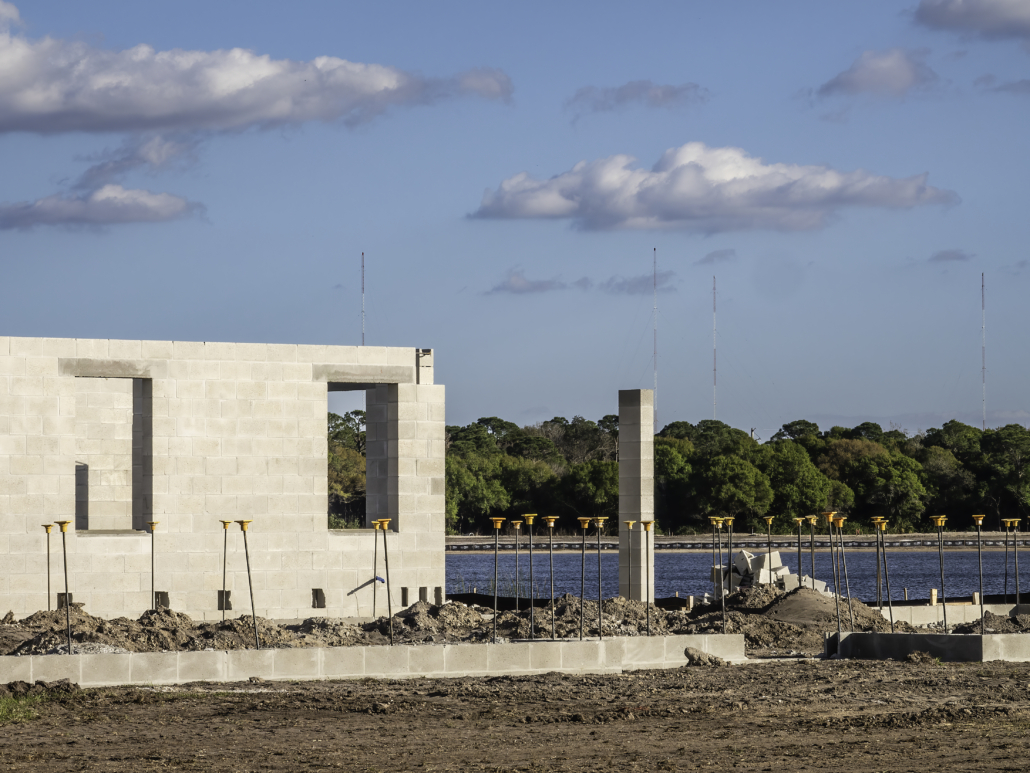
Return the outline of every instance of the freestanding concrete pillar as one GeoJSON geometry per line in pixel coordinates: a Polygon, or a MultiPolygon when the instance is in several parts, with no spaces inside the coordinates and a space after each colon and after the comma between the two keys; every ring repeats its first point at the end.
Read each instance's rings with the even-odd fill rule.
{"type": "Polygon", "coordinates": [[[619,390],[619,593],[625,598],[641,601],[653,597],[654,577],[653,541],[654,533],[647,536],[638,522],[654,519],[653,424],[653,390],[619,390]],[[636,521],[631,532],[624,523],[627,520],[636,521]],[[652,556],[647,557],[645,544],[650,544],[652,556]]]}

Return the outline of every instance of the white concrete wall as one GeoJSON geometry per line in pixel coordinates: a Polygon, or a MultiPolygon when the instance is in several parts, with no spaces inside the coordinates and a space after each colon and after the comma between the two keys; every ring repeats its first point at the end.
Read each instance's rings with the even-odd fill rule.
{"type": "Polygon", "coordinates": [[[619,390],[619,593],[625,598],[641,601],[654,598],[654,532],[647,536],[639,521],[654,519],[653,390],[619,390]],[[628,520],[635,521],[631,531],[624,522],[628,520]]]}
{"type": "MultiPolygon", "coordinates": [[[[67,534],[70,590],[90,613],[105,616],[140,614],[150,606],[150,539],[141,530],[144,520],[156,520],[156,589],[169,592],[171,608],[199,618],[218,618],[217,591],[221,588],[223,531],[219,520],[254,519],[249,536],[257,614],[282,619],[318,614],[361,616],[371,614],[373,531],[331,532],[327,529],[327,390],[330,382],[369,386],[370,403],[385,393],[386,418],[373,429],[387,436],[384,456],[373,456],[374,478],[385,474],[387,498],[374,500],[378,516],[394,518],[389,533],[393,598],[399,605],[402,585],[417,599],[419,587],[444,586],[443,419],[444,388],[423,383],[432,380],[431,355],[408,348],[24,338],[0,338],[0,563],[0,609],[23,614],[47,607],[44,523],[76,519],[76,460],[90,463],[90,529],[67,534]],[[326,609],[312,609],[313,588],[325,591],[326,609]]],[[[235,524],[229,538],[227,588],[232,591],[233,614],[250,611],[242,541],[235,524]]],[[[58,581],[61,537],[55,534],[52,603],[64,580],[58,581]]]]}

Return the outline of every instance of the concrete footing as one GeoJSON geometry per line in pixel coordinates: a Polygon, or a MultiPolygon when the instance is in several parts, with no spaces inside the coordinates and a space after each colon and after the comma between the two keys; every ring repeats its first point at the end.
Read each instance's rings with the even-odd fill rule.
{"type": "Polygon", "coordinates": [[[744,636],[729,634],[610,638],[602,641],[539,641],[531,643],[380,646],[219,651],[27,656],[0,656],[0,683],[15,681],[51,681],[67,678],[83,687],[140,684],[170,685],[201,681],[206,682],[237,681],[258,677],[268,680],[315,680],[324,679],[445,677],[523,675],[556,672],[573,674],[594,673],[619,673],[632,670],[677,668],[687,664],[686,651],[689,647],[736,663],[745,661],[744,636]]]}
{"type": "MultiPolygon", "coordinates": [[[[924,626],[943,622],[943,604],[914,606],[897,605],[892,609],[895,622],[906,622],[914,626],[924,626]]],[[[965,602],[947,604],[948,626],[980,620],[980,606],[965,602]]],[[[1030,605],[1026,604],[984,604],[984,611],[1003,617],[1011,617],[1020,614],[1030,614],[1030,605]]],[[[870,606],[873,610],[877,611],[886,619],[890,619],[890,609],[886,606],[880,607],[870,606]]]]}
{"type": "Polygon", "coordinates": [[[841,658],[884,660],[904,660],[913,652],[923,652],[947,662],[980,662],[993,661],[1030,662],[1030,634],[987,634],[983,635],[943,634],[873,633],[857,633],[842,633],[839,642],[837,633],[827,635],[825,647],[826,656],[837,655],[841,658]]]}

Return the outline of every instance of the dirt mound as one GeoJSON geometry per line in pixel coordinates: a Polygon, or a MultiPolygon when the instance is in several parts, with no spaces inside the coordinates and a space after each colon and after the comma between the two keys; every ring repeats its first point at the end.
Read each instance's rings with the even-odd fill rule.
{"type": "MultiPolygon", "coordinates": [[[[1021,615],[1010,617],[996,615],[988,611],[983,618],[983,628],[985,633],[1025,633],[1030,632],[1030,615],[1021,615]]],[[[981,621],[978,619],[971,622],[956,625],[952,628],[952,632],[958,634],[979,634],[981,630],[981,621]]]]}

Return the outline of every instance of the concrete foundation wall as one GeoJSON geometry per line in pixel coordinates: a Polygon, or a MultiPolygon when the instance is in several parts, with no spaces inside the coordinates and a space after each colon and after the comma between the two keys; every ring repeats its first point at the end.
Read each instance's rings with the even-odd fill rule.
{"type": "Polygon", "coordinates": [[[653,531],[648,537],[639,522],[654,519],[653,390],[619,390],[619,594],[625,598],[641,601],[654,598],[654,582],[653,531]],[[635,522],[631,529],[624,523],[628,519],[635,522]]]}
{"type": "Polygon", "coordinates": [[[1013,662],[1030,662],[1030,636],[1023,634],[988,634],[984,635],[962,634],[852,633],[844,633],[838,645],[836,633],[827,637],[827,654],[837,653],[841,658],[905,660],[912,652],[923,652],[947,662],[985,662],[993,660],[1003,660],[1013,662]]]}
{"type": "MultiPolygon", "coordinates": [[[[369,497],[375,516],[392,518],[389,542],[393,602],[399,606],[403,586],[414,600],[423,586],[431,599],[444,584],[444,387],[432,384],[432,351],[407,348],[0,337],[0,566],[0,610],[24,614],[48,607],[45,523],[69,519],[74,528],[66,535],[71,594],[90,613],[106,617],[139,615],[150,606],[150,537],[142,531],[146,520],[157,520],[155,590],[168,592],[171,607],[199,619],[217,619],[224,534],[219,520],[253,519],[249,539],[257,614],[291,620],[313,615],[366,616],[372,613],[373,530],[330,532],[327,528],[327,392],[335,388],[364,389],[374,418],[370,428],[369,497]],[[314,589],[323,590],[327,605],[313,610],[314,589]]],[[[242,537],[235,523],[229,532],[227,582],[234,614],[250,611],[242,537]]],[[[51,607],[62,588],[60,534],[52,534],[51,607]]]]}
{"type": "MultiPolygon", "coordinates": [[[[895,622],[904,622],[919,627],[943,622],[943,605],[908,606],[897,606],[892,609],[895,622]]],[[[980,605],[963,604],[947,604],[948,626],[980,620],[980,605]]],[[[1018,607],[1013,604],[984,604],[984,611],[997,615],[1006,617],[1030,613],[1030,605],[1022,604],[1018,607]]],[[[874,607],[870,608],[877,611],[886,619],[890,620],[891,610],[887,607],[874,607]]]]}
{"type": "Polygon", "coordinates": [[[197,681],[240,681],[254,676],[270,680],[292,680],[527,675],[550,672],[575,673],[615,673],[643,669],[676,668],[687,664],[685,650],[690,647],[735,663],[745,661],[743,635],[684,635],[660,637],[622,637],[600,641],[563,641],[526,643],[413,646],[386,646],[261,650],[0,657],[0,682],[69,679],[85,687],[131,684],[179,684],[197,681]]]}

